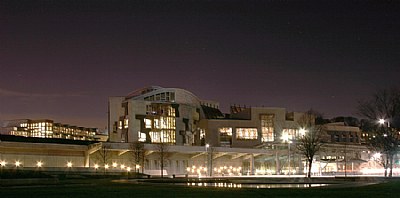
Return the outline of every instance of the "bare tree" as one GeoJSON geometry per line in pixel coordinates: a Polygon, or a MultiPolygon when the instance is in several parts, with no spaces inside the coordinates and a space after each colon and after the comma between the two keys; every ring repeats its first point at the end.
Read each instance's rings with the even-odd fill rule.
{"type": "Polygon", "coordinates": [[[169,153],[169,148],[168,144],[164,143],[159,143],[155,145],[156,147],[156,151],[158,152],[158,156],[160,161],[160,169],[161,178],[163,178],[164,174],[163,169],[164,171],[165,164],[166,164],[170,154],[169,153]]]}
{"type": "Polygon", "coordinates": [[[132,156],[133,162],[135,165],[135,171],[140,171],[138,170],[137,169],[138,164],[141,168],[142,172],[143,172],[145,156],[145,152],[144,143],[142,142],[138,142],[132,142],[130,145],[130,147],[132,151],[132,156]]]}
{"type": "Polygon", "coordinates": [[[370,137],[367,141],[370,147],[377,152],[379,152],[386,158],[380,161],[385,169],[385,178],[387,175],[387,168],[391,168],[388,177],[392,177],[392,173],[394,157],[398,150],[399,143],[399,137],[400,105],[400,90],[393,88],[391,89],[385,89],[379,90],[368,99],[363,101],[360,101],[357,107],[358,114],[368,119],[368,128],[364,128],[364,130],[368,130],[370,137]]]}
{"type": "Polygon", "coordinates": [[[320,149],[322,145],[321,139],[321,135],[322,127],[319,125],[315,125],[315,119],[318,115],[318,113],[312,110],[311,110],[307,112],[306,112],[299,121],[299,126],[305,130],[305,134],[298,137],[297,139],[297,143],[296,147],[299,152],[305,157],[306,157],[308,168],[308,172],[307,177],[311,178],[311,171],[313,159],[315,155],[320,149]]]}
{"type": "Polygon", "coordinates": [[[108,164],[112,157],[112,152],[111,154],[110,146],[108,145],[102,144],[101,148],[97,151],[95,159],[96,158],[101,163],[104,168],[104,172],[105,174],[106,170],[105,166],[108,164]]]}

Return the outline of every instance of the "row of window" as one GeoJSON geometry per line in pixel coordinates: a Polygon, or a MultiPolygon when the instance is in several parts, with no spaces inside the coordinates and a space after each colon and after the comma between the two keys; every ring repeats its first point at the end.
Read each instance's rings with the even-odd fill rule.
{"type": "Polygon", "coordinates": [[[55,138],[76,139],[90,140],[94,139],[95,133],[94,129],[89,129],[81,127],[64,127],[68,125],[64,125],[54,124],[51,122],[37,122],[35,123],[21,123],[19,127],[15,127],[14,130],[10,131],[11,136],[12,135],[29,137],[50,138],[55,138]]]}
{"type": "Polygon", "coordinates": [[[160,93],[146,97],[143,99],[146,101],[171,101],[171,102],[175,101],[175,93],[173,92],[162,92],[164,93],[160,93]]]}
{"type": "Polygon", "coordinates": [[[174,117],[176,116],[175,109],[169,105],[157,104],[152,104],[150,105],[146,105],[146,114],[149,115],[154,115],[169,116],[174,117]]]}
{"type": "MultiPolygon", "coordinates": [[[[236,139],[243,140],[254,140],[258,139],[258,135],[257,128],[236,128],[236,139]]],[[[230,144],[232,143],[232,128],[230,127],[224,127],[217,129],[219,130],[220,140],[221,145],[230,144]]],[[[282,137],[287,141],[294,139],[298,134],[298,130],[296,129],[283,129],[282,133],[282,137]]],[[[272,141],[275,139],[273,138],[274,134],[272,129],[265,129],[272,132],[270,133],[262,133],[262,137],[263,141],[272,141]]]]}

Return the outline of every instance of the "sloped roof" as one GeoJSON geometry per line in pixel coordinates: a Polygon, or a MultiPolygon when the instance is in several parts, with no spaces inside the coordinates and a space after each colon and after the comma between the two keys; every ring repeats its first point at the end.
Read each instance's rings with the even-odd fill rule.
{"type": "Polygon", "coordinates": [[[218,109],[210,107],[203,105],[201,105],[203,111],[205,115],[206,119],[213,119],[224,118],[224,114],[218,109]]]}

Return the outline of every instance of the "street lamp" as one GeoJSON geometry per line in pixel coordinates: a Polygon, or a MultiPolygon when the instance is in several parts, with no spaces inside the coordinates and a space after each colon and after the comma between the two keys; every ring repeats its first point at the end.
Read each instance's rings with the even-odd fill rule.
{"type": "Polygon", "coordinates": [[[379,124],[384,125],[385,123],[386,121],[387,123],[387,127],[390,127],[390,122],[385,120],[386,119],[380,118],[378,121],[379,124]]]}

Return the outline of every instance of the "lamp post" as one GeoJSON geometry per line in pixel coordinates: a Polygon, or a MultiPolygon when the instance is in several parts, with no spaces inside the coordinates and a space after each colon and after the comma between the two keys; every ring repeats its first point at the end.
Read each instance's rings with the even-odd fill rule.
{"type": "Polygon", "coordinates": [[[209,165],[208,160],[209,162],[208,157],[209,157],[208,154],[208,149],[210,146],[211,145],[207,144],[205,146],[206,154],[205,165],[207,172],[206,170],[206,175],[208,175],[209,168],[208,165],[209,165]]]}
{"type": "Polygon", "coordinates": [[[287,169],[289,170],[288,173],[289,177],[291,173],[291,168],[290,159],[291,155],[290,154],[290,145],[291,141],[289,139],[288,141],[288,156],[289,168],[287,169]]]}

